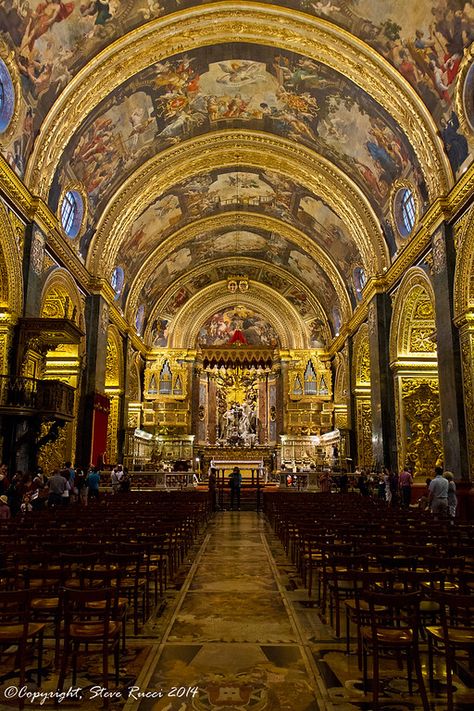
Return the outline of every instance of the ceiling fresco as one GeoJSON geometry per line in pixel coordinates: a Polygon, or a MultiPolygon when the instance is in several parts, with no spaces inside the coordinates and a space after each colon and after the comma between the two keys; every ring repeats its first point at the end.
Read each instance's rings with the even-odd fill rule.
{"type": "MultiPolygon", "coordinates": [[[[218,259],[231,258],[237,256],[248,257],[282,267],[303,283],[314,295],[328,316],[333,332],[338,334],[341,324],[341,315],[337,293],[331,281],[322,268],[309,256],[288,240],[276,234],[242,231],[220,232],[216,230],[206,234],[198,241],[188,242],[170,253],[156,268],[146,282],[139,296],[139,303],[144,304],[147,317],[151,314],[152,305],[157,303],[172,283],[178,279],[191,269],[218,259]]],[[[181,307],[189,298],[191,294],[188,287],[184,287],[179,297],[177,308],[181,307]]],[[[289,294],[289,300],[304,302],[304,292],[295,289],[295,293],[289,294]]],[[[155,334],[152,340],[154,345],[161,345],[156,341],[163,337],[155,334]]],[[[160,318],[164,320],[170,319],[164,308],[160,318]]],[[[222,277],[227,278],[230,270],[222,268],[222,277]]],[[[152,324],[152,333],[156,332],[158,325],[152,324]]],[[[272,280],[267,272],[267,282],[272,280]]]]}
{"type": "Polygon", "coordinates": [[[197,340],[197,344],[202,347],[231,345],[236,344],[255,346],[262,346],[275,348],[279,346],[279,339],[273,327],[266,318],[246,306],[237,306],[231,308],[221,309],[210,317],[200,328],[197,340]]]}
{"type": "MultiPolygon", "coordinates": [[[[123,3],[116,0],[85,0],[81,3],[56,0],[4,0],[0,7],[0,26],[3,35],[13,50],[22,76],[24,100],[28,108],[24,121],[7,152],[8,161],[22,174],[35,137],[48,110],[74,75],[101,50],[131,30],[163,15],[203,3],[184,0],[131,0],[123,3]]],[[[472,3],[461,0],[423,0],[417,3],[402,3],[398,0],[322,0],[288,0],[271,4],[286,6],[323,19],[342,27],[368,44],[390,62],[416,90],[437,122],[455,171],[467,155],[467,145],[459,140],[457,118],[452,111],[453,87],[463,50],[471,43],[474,35],[474,8],[472,3]]],[[[303,130],[311,140],[311,129],[303,125],[299,129],[293,117],[293,131],[303,130]]],[[[229,82],[235,78],[234,70],[227,68],[229,82]]]]}
{"type": "Polygon", "coordinates": [[[323,314],[320,306],[315,303],[313,295],[299,282],[300,286],[295,286],[296,278],[284,275],[267,266],[256,266],[252,261],[240,256],[224,264],[206,264],[205,272],[197,268],[177,282],[176,286],[172,286],[168,295],[164,294],[162,298],[162,304],[158,306],[159,316],[153,318],[150,330],[150,341],[154,347],[166,347],[168,343],[168,326],[184,304],[188,302],[190,298],[206,287],[223,281],[236,272],[243,273],[251,282],[258,283],[268,286],[277,291],[287,299],[296,309],[306,324],[309,334],[309,342],[312,347],[323,348],[329,341],[329,335],[323,319],[323,314]]]}
{"type": "MultiPolygon", "coordinates": [[[[322,65],[292,53],[283,53],[267,48],[235,44],[201,49],[191,54],[184,54],[148,68],[132,78],[106,99],[86,120],[63,154],[50,195],[51,207],[55,210],[63,187],[77,180],[84,185],[89,201],[89,224],[81,248],[84,257],[97,215],[101,215],[117,189],[137,168],[161,150],[199,134],[223,128],[244,127],[266,131],[311,147],[337,166],[361,188],[378,215],[390,244],[394,239],[388,224],[390,188],[400,178],[410,179],[418,187],[422,199],[426,200],[426,189],[417,160],[410,145],[393,119],[366,94],[339,73],[322,65]],[[209,54],[219,55],[214,62],[209,62],[209,54]]],[[[281,216],[285,219],[285,205],[281,216]]]]}
{"type": "MultiPolygon", "coordinates": [[[[229,210],[259,211],[287,222],[302,230],[331,256],[343,276],[349,293],[353,295],[354,304],[358,294],[353,279],[354,269],[363,267],[361,256],[346,227],[336,214],[319,199],[296,184],[273,172],[236,170],[228,169],[198,176],[179,184],[158,199],[137,218],[121,244],[116,261],[124,269],[126,286],[120,303],[124,304],[130,286],[144,262],[160,244],[176,230],[198,218],[229,210]]],[[[238,238],[235,247],[237,254],[242,247],[238,238]]],[[[246,219],[242,213],[242,223],[246,219]]]]}

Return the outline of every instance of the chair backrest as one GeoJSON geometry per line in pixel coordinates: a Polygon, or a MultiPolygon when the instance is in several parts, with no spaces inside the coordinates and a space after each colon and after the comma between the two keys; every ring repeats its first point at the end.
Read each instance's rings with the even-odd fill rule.
{"type": "Polygon", "coordinates": [[[64,627],[66,639],[71,633],[71,625],[79,623],[86,625],[93,623],[102,622],[104,626],[103,630],[105,639],[108,639],[108,626],[107,622],[115,618],[117,599],[117,595],[115,590],[111,588],[95,588],[79,589],[61,588],[61,602],[64,618],[64,627]],[[101,602],[101,605],[95,606],[92,604],[101,602]]]}
{"type": "Polygon", "coordinates": [[[22,635],[26,640],[28,629],[28,625],[30,617],[30,591],[22,589],[7,591],[0,591],[0,624],[5,625],[19,624],[23,626],[22,635]]]}
{"type": "Polygon", "coordinates": [[[449,630],[455,628],[472,630],[474,619],[474,596],[457,593],[438,592],[434,591],[430,596],[432,600],[439,604],[441,625],[444,631],[445,640],[449,640],[449,630]]]}
{"type": "Polygon", "coordinates": [[[421,592],[398,593],[374,592],[371,591],[363,593],[362,598],[367,602],[372,630],[372,639],[377,639],[377,628],[383,627],[404,628],[408,628],[412,630],[413,636],[413,640],[417,642],[420,625],[420,604],[422,597],[421,592]]]}

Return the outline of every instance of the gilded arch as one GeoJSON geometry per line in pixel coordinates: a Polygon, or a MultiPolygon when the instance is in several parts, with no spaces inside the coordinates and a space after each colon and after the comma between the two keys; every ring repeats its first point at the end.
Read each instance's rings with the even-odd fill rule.
{"type": "Polygon", "coordinates": [[[330,256],[317,245],[308,237],[291,225],[256,213],[230,212],[199,220],[179,230],[157,247],[144,264],[138,276],[131,287],[126,306],[126,315],[129,320],[133,318],[139,303],[140,293],[144,285],[155,269],[158,263],[165,260],[170,251],[177,248],[204,233],[217,228],[228,229],[235,227],[236,221],[245,220],[245,228],[264,229],[277,232],[296,244],[322,266],[331,280],[339,300],[342,318],[349,319],[352,313],[352,308],[346,286],[337,267],[330,256]]]}
{"type": "Polygon", "coordinates": [[[21,262],[18,244],[13,229],[9,220],[6,208],[0,199],[0,233],[1,237],[0,244],[0,309],[9,311],[16,316],[21,315],[23,304],[23,289],[22,291],[23,280],[21,262]]]}
{"type": "MultiPolygon", "coordinates": [[[[303,349],[308,348],[308,334],[307,329],[296,309],[272,289],[262,284],[258,284],[244,294],[239,294],[238,303],[253,309],[266,318],[279,336],[281,349],[303,349]]],[[[222,308],[236,306],[235,296],[228,291],[226,282],[222,282],[203,289],[185,304],[169,328],[169,347],[185,349],[195,347],[200,326],[217,311],[222,308]]],[[[146,339],[150,327],[151,317],[145,333],[146,339]]]]}
{"type": "Polygon", "coordinates": [[[105,392],[109,399],[110,403],[110,407],[107,426],[107,456],[109,462],[116,462],[118,453],[118,437],[120,424],[123,390],[124,364],[122,339],[118,330],[115,325],[110,324],[108,328],[105,370],[105,392]]]}
{"type": "Polygon", "coordinates": [[[233,41],[237,35],[241,42],[259,44],[298,51],[343,73],[385,108],[404,130],[419,159],[431,198],[443,194],[452,183],[452,174],[432,119],[426,107],[406,80],[383,58],[374,54],[363,42],[325,21],[291,10],[250,3],[220,3],[187,10],[156,20],[130,33],[114,45],[114,52],[107,48],[77,74],[64,90],[46,117],[42,132],[27,166],[26,184],[46,199],[59,159],[69,140],[87,114],[112,90],[142,69],[179,52],[187,52],[197,47],[233,41]]]}
{"type": "Polygon", "coordinates": [[[157,196],[171,188],[178,182],[216,168],[231,168],[237,165],[253,168],[265,168],[295,180],[323,199],[344,222],[351,227],[351,233],[361,253],[367,275],[380,273],[389,264],[388,249],[380,227],[379,221],[361,190],[345,177],[343,173],[328,161],[304,146],[296,146],[286,139],[278,138],[254,131],[241,131],[232,133],[221,131],[205,136],[201,136],[164,151],[149,161],[118,189],[115,198],[98,222],[96,234],[89,250],[87,266],[94,273],[112,270],[122,237],[131,226],[134,218],[145,210],[157,196]]]}
{"type": "Polygon", "coordinates": [[[400,467],[411,466],[414,476],[429,476],[442,452],[439,395],[435,334],[435,302],[433,289],[430,279],[421,268],[413,267],[407,273],[401,283],[395,298],[390,335],[390,359],[393,372],[396,416],[397,447],[400,467]]]}

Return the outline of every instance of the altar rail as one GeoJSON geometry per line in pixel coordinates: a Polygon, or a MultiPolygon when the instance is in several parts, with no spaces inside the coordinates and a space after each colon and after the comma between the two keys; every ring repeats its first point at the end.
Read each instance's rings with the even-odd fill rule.
{"type": "MultiPolygon", "coordinates": [[[[192,489],[197,482],[197,477],[196,473],[192,471],[184,472],[145,471],[138,472],[129,472],[131,480],[130,488],[134,490],[177,490],[192,489]]],[[[107,489],[111,488],[110,480],[111,472],[101,472],[101,488],[107,489]]]]}

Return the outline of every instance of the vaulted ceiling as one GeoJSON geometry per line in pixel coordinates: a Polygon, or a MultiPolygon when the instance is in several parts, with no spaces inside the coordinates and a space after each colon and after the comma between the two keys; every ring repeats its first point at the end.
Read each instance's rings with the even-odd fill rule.
{"type": "MultiPolygon", "coordinates": [[[[0,8],[3,41],[11,53],[9,68],[17,68],[22,99],[14,129],[3,153],[30,190],[44,199],[58,215],[66,190],[76,190],[85,203],[83,227],[70,243],[91,273],[109,279],[118,266],[124,273],[116,301],[132,325],[140,314],[138,327],[149,346],[164,347],[182,308],[206,303],[206,321],[213,297],[222,310],[227,276],[244,272],[251,280],[245,306],[255,318],[264,310],[271,329],[280,318],[298,318],[307,345],[326,346],[359,304],[367,280],[384,272],[415,233],[398,225],[396,196],[406,188],[410,189],[418,221],[433,201],[446,193],[471,158],[456,112],[456,82],[463,54],[473,38],[474,10],[471,3],[454,0],[421,0],[414,5],[393,0],[347,0],[195,3],[184,0],[91,0],[79,3],[54,0],[8,0],[0,8]],[[265,305],[273,292],[275,314],[265,305]]],[[[237,304],[235,295],[228,294],[228,307],[237,304]]]]}

